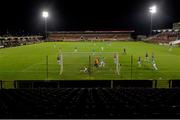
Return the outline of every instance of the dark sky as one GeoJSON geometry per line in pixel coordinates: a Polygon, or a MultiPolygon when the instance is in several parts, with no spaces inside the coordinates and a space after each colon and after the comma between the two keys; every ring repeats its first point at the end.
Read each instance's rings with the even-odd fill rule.
{"type": "Polygon", "coordinates": [[[49,11],[50,16],[48,20],[48,30],[53,31],[64,30],[62,31],[69,30],[135,30],[137,33],[144,34],[149,32],[150,16],[148,10],[149,6],[156,4],[158,7],[158,13],[154,17],[154,28],[157,29],[167,28],[171,28],[173,22],[180,22],[180,15],[179,13],[180,9],[178,0],[1,0],[0,3],[1,4],[0,11],[1,18],[0,21],[0,34],[4,33],[8,30],[11,33],[19,32],[25,31],[23,32],[37,33],[43,31],[43,20],[41,16],[41,12],[45,9],[49,11]]]}

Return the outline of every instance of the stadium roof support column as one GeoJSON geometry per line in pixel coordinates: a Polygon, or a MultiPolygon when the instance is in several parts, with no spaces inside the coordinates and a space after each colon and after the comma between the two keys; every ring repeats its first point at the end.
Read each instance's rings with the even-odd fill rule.
{"type": "Polygon", "coordinates": [[[45,27],[45,40],[47,40],[47,18],[49,17],[49,13],[47,11],[43,11],[42,14],[43,19],[44,17],[45,27]]]}
{"type": "Polygon", "coordinates": [[[153,15],[157,12],[157,8],[154,4],[154,6],[151,6],[149,9],[149,11],[151,16],[150,20],[151,18],[150,29],[150,36],[152,36],[153,24],[153,15]]]}

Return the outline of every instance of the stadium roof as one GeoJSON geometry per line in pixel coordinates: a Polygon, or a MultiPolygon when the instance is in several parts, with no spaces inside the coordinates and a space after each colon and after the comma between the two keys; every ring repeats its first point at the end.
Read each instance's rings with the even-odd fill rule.
{"type": "Polygon", "coordinates": [[[153,30],[153,32],[160,32],[158,33],[165,32],[179,32],[180,30],[178,29],[162,29],[160,30],[153,30]]]}
{"type": "Polygon", "coordinates": [[[136,31],[133,30],[126,30],[122,31],[50,31],[47,33],[53,33],[66,34],[117,34],[128,33],[132,33],[136,31]]]}

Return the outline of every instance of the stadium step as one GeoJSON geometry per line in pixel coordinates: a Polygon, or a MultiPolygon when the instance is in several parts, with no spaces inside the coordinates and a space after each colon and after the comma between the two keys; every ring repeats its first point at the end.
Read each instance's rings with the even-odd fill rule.
{"type": "Polygon", "coordinates": [[[14,87],[14,81],[3,81],[2,84],[2,88],[9,89],[13,89],[14,87]]]}
{"type": "Polygon", "coordinates": [[[169,88],[169,80],[158,80],[157,83],[157,88],[169,88]]]}

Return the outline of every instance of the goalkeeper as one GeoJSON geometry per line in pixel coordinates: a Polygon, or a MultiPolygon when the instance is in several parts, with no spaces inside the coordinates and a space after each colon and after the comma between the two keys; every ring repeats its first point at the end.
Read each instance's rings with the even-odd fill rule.
{"type": "Polygon", "coordinates": [[[97,68],[99,67],[99,59],[97,57],[95,60],[94,66],[97,68]]]}

